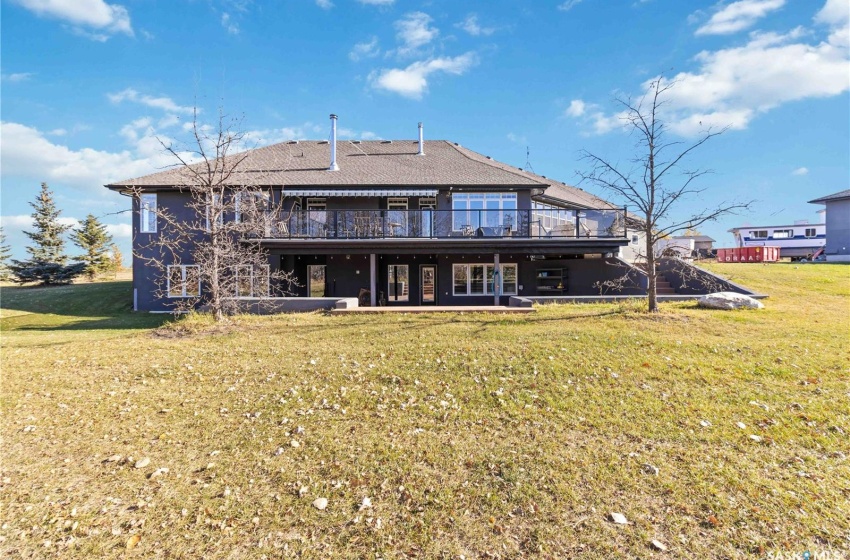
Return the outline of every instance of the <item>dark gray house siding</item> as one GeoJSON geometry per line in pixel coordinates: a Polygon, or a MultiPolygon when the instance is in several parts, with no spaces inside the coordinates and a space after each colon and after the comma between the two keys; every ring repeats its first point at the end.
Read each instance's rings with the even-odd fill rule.
{"type": "MultiPolygon", "coordinates": [[[[372,287],[371,259],[374,255],[376,299],[387,305],[494,305],[493,285],[477,295],[454,293],[455,265],[466,265],[470,291],[481,291],[480,273],[498,260],[502,274],[509,264],[516,269],[516,295],[598,295],[598,283],[622,273],[601,257],[615,253],[628,242],[624,235],[604,229],[600,216],[605,213],[609,228],[625,221],[622,210],[584,191],[508,166],[454,144],[438,141],[426,143],[425,156],[416,156],[416,142],[386,142],[340,143],[340,171],[322,170],[320,163],[328,144],[320,142],[288,143],[253,150],[245,165],[280,171],[262,173],[270,181],[259,188],[270,190],[286,216],[272,217],[273,228],[257,241],[268,254],[270,269],[292,271],[299,282],[288,296],[356,297],[372,287]],[[453,204],[488,193],[500,193],[502,202],[482,210],[453,210],[453,204]],[[570,216],[562,227],[546,227],[532,208],[538,202],[570,216]],[[366,214],[382,225],[365,235],[350,228],[354,214],[366,214]],[[392,226],[393,214],[388,205],[391,198],[407,199],[406,224],[392,226]],[[431,301],[423,301],[423,266],[435,273],[431,301]],[[325,210],[307,212],[309,199],[322,199],[325,210]],[[424,198],[436,205],[434,212],[419,211],[424,198]],[[311,295],[310,271],[324,274],[324,282],[314,281],[311,295]],[[505,192],[515,197],[515,210],[505,204],[505,192]],[[390,286],[390,270],[396,272],[395,282],[390,286]],[[459,222],[472,222],[461,232],[459,222]],[[397,301],[392,296],[393,289],[400,291],[397,301]],[[277,162],[286,157],[288,167],[277,162]]],[[[134,244],[133,281],[136,308],[148,311],[169,311],[175,300],[164,295],[165,262],[160,268],[152,265],[154,255],[147,246],[152,236],[164,235],[168,225],[160,222],[156,233],[141,233],[139,201],[132,199],[134,244]]],[[[157,193],[157,209],[181,222],[202,221],[189,206],[190,192],[178,189],[183,179],[172,170],[107,186],[122,193],[157,193]]],[[[180,264],[192,265],[189,247],[179,256],[180,264]]],[[[506,305],[513,292],[499,296],[499,303],[506,305]]]]}

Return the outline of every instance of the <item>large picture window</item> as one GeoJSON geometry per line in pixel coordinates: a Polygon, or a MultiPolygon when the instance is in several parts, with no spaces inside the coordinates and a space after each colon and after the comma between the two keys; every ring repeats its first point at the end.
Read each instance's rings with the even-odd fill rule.
{"type": "Polygon", "coordinates": [[[167,289],[168,297],[196,297],[200,295],[200,273],[199,266],[195,265],[169,265],[167,268],[167,289]]]}
{"type": "Polygon", "coordinates": [[[457,232],[467,232],[482,227],[504,227],[516,231],[517,227],[517,193],[459,193],[453,195],[452,201],[453,217],[453,230],[457,232]]]}
{"type": "Polygon", "coordinates": [[[494,264],[453,264],[453,295],[494,295],[494,288],[498,289],[499,295],[517,295],[517,264],[500,264],[501,273],[494,284],[495,268],[494,264]]]}
{"type": "Polygon", "coordinates": [[[157,230],[157,193],[147,193],[140,196],[140,227],[139,231],[142,233],[155,233],[157,230]]]}

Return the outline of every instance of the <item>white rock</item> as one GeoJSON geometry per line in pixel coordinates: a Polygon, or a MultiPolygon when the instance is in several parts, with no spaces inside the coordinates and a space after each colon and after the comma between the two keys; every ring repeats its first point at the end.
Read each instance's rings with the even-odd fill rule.
{"type": "Polygon", "coordinates": [[[628,524],[628,522],[626,518],[623,514],[619,513],[611,512],[613,513],[610,513],[611,520],[616,524],[628,524]]]}
{"type": "Polygon", "coordinates": [[[150,474],[149,476],[150,480],[158,477],[169,472],[169,468],[159,468],[150,474]]]}
{"type": "Polygon", "coordinates": [[[359,511],[372,507],[372,503],[370,498],[368,497],[364,497],[360,506],[359,507],[359,511]]]}
{"type": "Polygon", "coordinates": [[[298,493],[299,497],[302,497],[306,495],[309,491],[308,487],[304,486],[303,486],[299,489],[298,493]]]}
{"type": "Polygon", "coordinates": [[[110,456],[105,459],[105,462],[120,462],[123,458],[120,454],[116,454],[111,456],[110,456]]]}
{"type": "Polygon", "coordinates": [[[648,463],[642,465],[642,469],[644,473],[648,474],[655,475],[657,476],[659,473],[659,469],[656,467],[648,463]]]}
{"type": "Polygon", "coordinates": [[[296,440],[293,439],[290,443],[291,447],[296,448],[300,447],[300,443],[296,440]]]}
{"type": "Polygon", "coordinates": [[[328,504],[328,500],[325,498],[318,498],[312,502],[313,507],[314,507],[319,510],[325,510],[328,504]]]}
{"type": "Polygon", "coordinates": [[[138,469],[143,468],[149,465],[150,464],[150,460],[148,457],[144,457],[135,462],[137,463],[135,463],[134,467],[138,469]]]}
{"type": "Polygon", "coordinates": [[[660,551],[666,551],[667,549],[666,545],[657,540],[652,540],[651,543],[653,547],[660,551]]]}
{"type": "Polygon", "coordinates": [[[741,429],[745,429],[746,428],[746,424],[743,424],[745,423],[738,421],[740,422],[736,422],[736,426],[741,429]]]}
{"type": "Polygon", "coordinates": [[[702,427],[710,427],[711,425],[711,423],[709,421],[703,420],[699,422],[702,427]]]}
{"type": "Polygon", "coordinates": [[[749,436],[749,438],[755,442],[762,442],[763,440],[764,439],[760,436],[754,434],[749,436]]]}
{"type": "Polygon", "coordinates": [[[760,302],[749,296],[733,292],[717,292],[701,296],[697,302],[699,307],[728,310],[744,308],[757,309],[761,309],[765,306],[760,302]]]}

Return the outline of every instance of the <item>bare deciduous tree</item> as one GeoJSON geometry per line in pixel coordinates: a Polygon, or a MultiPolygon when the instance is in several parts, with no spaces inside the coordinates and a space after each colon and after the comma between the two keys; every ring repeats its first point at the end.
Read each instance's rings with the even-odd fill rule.
{"type": "Polygon", "coordinates": [[[627,169],[588,151],[582,151],[582,159],[590,163],[590,171],[578,172],[581,179],[615,195],[637,210],[638,229],[645,238],[644,249],[640,255],[648,278],[648,311],[658,312],[657,296],[656,245],[658,241],[682,231],[695,229],[724,215],[748,208],[751,202],[723,202],[718,205],[684,217],[675,214],[677,204],[701,194],[705,189],[695,187],[695,181],[711,171],[703,170],[685,170],[680,166],[692,152],[727,129],[713,130],[709,128],[693,143],[667,140],[667,127],[659,113],[665,103],[663,95],[676,84],[660,77],[651,82],[646,93],[636,102],[629,98],[616,98],[616,102],[622,106],[625,125],[636,138],[636,154],[627,169]]]}
{"type": "MultiPolygon", "coordinates": [[[[175,313],[202,306],[208,308],[217,322],[239,310],[241,297],[257,298],[261,305],[273,296],[286,295],[297,282],[291,271],[271,270],[267,252],[258,241],[273,234],[281,218],[282,207],[271,186],[262,184],[264,173],[246,167],[251,151],[240,151],[246,136],[239,129],[239,121],[229,119],[220,111],[217,130],[199,124],[195,110],[191,144],[186,147],[160,141],[165,151],[175,158],[173,187],[189,194],[184,206],[169,209],[162,205],[156,208],[157,235],[136,246],[134,253],[160,275],[157,279],[156,297],[170,297],[175,313]]],[[[133,193],[141,209],[145,188],[135,187],[133,193]]]]}

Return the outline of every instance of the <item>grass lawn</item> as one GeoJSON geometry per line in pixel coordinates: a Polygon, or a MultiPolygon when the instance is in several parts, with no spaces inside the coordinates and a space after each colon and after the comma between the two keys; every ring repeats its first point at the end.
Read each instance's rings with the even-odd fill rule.
{"type": "Polygon", "coordinates": [[[517,316],[467,314],[332,316],[320,313],[238,318],[226,328],[215,328],[201,316],[161,326],[168,318],[129,312],[130,286],[126,281],[46,289],[2,288],[2,472],[0,549],[6,557],[45,558],[650,558],[800,557],[804,550],[846,558],[850,546],[850,265],[714,265],[710,269],[770,296],[763,311],[706,311],[689,303],[665,304],[657,317],[637,312],[632,304],[543,306],[537,314],[517,316]],[[613,524],[610,513],[623,513],[629,524],[613,524]],[[313,506],[317,497],[328,500],[323,511],[313,506]]]}

